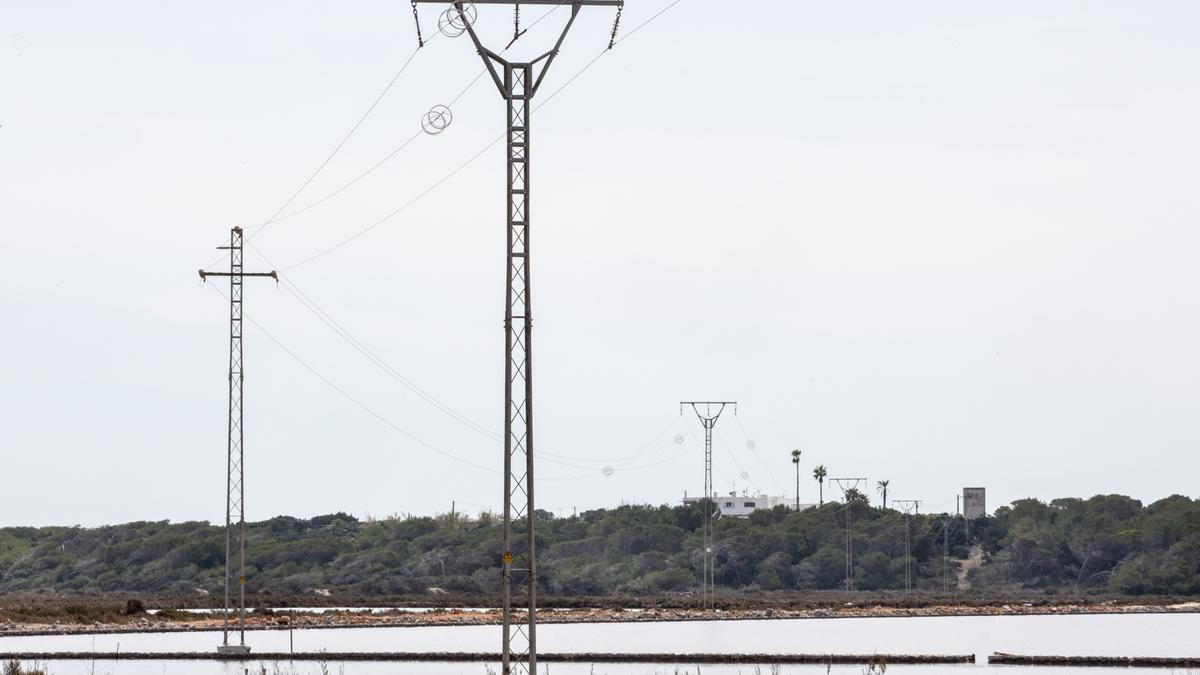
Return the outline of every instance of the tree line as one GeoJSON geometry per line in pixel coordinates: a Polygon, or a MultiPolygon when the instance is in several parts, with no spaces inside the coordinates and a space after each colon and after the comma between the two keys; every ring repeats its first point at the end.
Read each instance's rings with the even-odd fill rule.
{"type": "MultiPolygon", "coordinates": [[[[1111,594],[1200,594],[1200,501],[1177,495],[1147,505],[1119,494],[1083,499],[1021,500],[969,523],[951,514],[911,514],[869,504],[865,495],[856,493],[798,513],[783,507],[755,512],[747,519],[721,518],[715,524],[715,581],[720,591],[798,591],[834,589],[939,591],[957,587],[961,562],[975,553],[967,592],[1099,592],[1111,594]],[[847,580],[847,541],[852,552],[852,581],[847,580]]],[[[362,520],[339,513],[304,519],[282,516],[247,525],[248,588],[257,593],[290,596],[328,591],[336,595],[412,596],[439,589],[452,593],[490,595],[497,587],[502,552],[498,518],[488,513],[470,520],[454,514],[362,520]]],[[[184,596],[219,595],[223,577],[224,530],[209,523],[160,521],[97,527],[10,527],[0,529],[0,591],[134,592],[184,596]]],[[[561,597],[689,593],[699,585],[702,505],[632,506],[587,511],[567,518],[536,512],[540,591],[561,597]]]]}

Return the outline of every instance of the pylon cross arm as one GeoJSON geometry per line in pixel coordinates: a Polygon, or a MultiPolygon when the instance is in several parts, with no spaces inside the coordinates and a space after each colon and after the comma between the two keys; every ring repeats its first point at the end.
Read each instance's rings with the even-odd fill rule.
{"type": "MultiPolygon", "coordinates": [[[[506,99],[520,98],[529,99],[533,97],[556,57],[581,8],[587,6],[618,8],[618,14],[624,6],[624,0],[475,0],[468,2],[461,0],[451,0],[449,4],[459,14],[463,27],[481,56],[494,83],[506,99]],[[522,5],[570,6],[570,16],[552,49],[526,64],[513,64],[483,45],[466,13],[465,5],[522,5]],[[504,75],[515,65],[528,66],[533,83],[526,83],[518,93],[504,75]],[[538,72],[533,76],[534,66],[540,65],[538,72]]],[[[416,4],[447,4],[447,0],[412,0],[415,9],[416,4]]]]}

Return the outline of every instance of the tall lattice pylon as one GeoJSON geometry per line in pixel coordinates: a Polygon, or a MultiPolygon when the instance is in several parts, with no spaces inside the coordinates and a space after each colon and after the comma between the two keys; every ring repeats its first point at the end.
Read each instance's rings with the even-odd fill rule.
{"type": "Polygon", "coordinates": [[[687,401],[680,404],[682,415],[684,406],[690,406],[701,422],[705,430],[704,493],[699,503],[702,511],[702,557],[703,561],[701,602],[704,609],[712,609],[715,604],[715,556],[713,536],[714,520],[718,512],[712,482],[712,435],[718,419],[727,406],[732,405],[736,414],[737,403],[732,401],[687,401]]]}
{"type": "Polygon", "coordinates": [[[534,517],[535,513],[532,360],[532,315],[530,269],[530,130],[531,102],[583,6],[623,7],[624,0],[479,0],[473,2],[437,0],[411,0],[415,11],[418,4],[439,4],[446,7],[439,19],[439,28],[450,37],[468,34],[506,104],[507,150],[506,206],[507,238],[505,309],[505,378],[503,530],[503,550],[501,564],[502,625],[502,673],[508,675],[514,672],[537,673],[537,576],[534,517]],[[483,46],[474,26],[476,5],[514,5],[514,42],[521,37],[519,5],[558,5],[569,8],[570,15],[553,49],[528,62],[511,62],[483,46]]]}
{"type": "Polygon", "coordinates": [[[904,513],[905,533],[905,594],[909,593],[912,587],[911,572],[911,528],[910,517],[914,512],[918,512],[921,502],[920,500],[899,500],[893,499],[893,504],[899,506],[904,513]]]}
{"type": "Polygon", "coordinates": [[[858,489],[859,484],[868,485],[868,479],[864,477],[850,478],[829,478],[830,482],[836,482],[843,493],[844,509],[846,517],[845,540],[846,544],[845,561],[845,583],[847,591],[854,591],[854,559],[852,525],[852,512],[853,500],[857,498],[865,500],[865,496],[858,489]]]}
{"type": "Polygon", "coordinates": [[[228,277],[230,281],[230,337],[228,391],[228,422],[225,539],[226,544],[224,589],[223,640],[219,650],[224,653],[246,653],[250,650],[245,643],[245,520],[244,497],[244,417],[243,394],[244,377],[242,340],[243,332],[243,282],[245,277],[269,277],[279,281],[276,272],[250,273],[243,271],[243,232],[239,226],[231,229],[230,245],[217,248],[230,251],[230,269],[229,273],[198,271],[202,282],[209,277],[228,277]],[[234,550],[237,556],[237,625],[239,636],[239,645],[229,645],[234,550]]]}

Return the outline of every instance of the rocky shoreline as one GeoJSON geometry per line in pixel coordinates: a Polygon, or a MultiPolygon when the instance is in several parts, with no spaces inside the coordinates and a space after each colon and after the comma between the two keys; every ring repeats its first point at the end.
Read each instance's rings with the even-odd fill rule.
{"type": "MultiPolygon", "coordinates": [[[[1200,613],[1200,602],[1185,602],[1168,605],[1126,605],[1113,603],[1046,605],[1019,603],[989,606],[939,605],[914,608],[847,604],[842,606],[810,609],[741,609],[719,610],[681,609],[546,609],[539,612],[539,623],[681,622],[685,621],[919,617],[1191,613],[1200,613]]],[[[268,630],[497,625],[501,622],[500,610],[467,610],[450,608],[416,612],[397,610],[381,613],[364,610],[333,610],[322,612],[253,611],[247,617],[247,630],[268,630]]],[[[222,619],[209,614],[182,615],[176,611],[167,616],[145,615],[117,622],[44,622],[34,623],[14,622],[0,623],[0,637],[13,636],[125,633],[161,633],[221,630],[222,619]]]]}

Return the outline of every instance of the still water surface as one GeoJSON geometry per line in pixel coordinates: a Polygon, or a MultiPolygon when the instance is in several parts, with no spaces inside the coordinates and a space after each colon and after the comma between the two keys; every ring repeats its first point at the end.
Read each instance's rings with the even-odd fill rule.
{"type": "MultiPolygon", "coordinates": [[[[977,654],[978,666],[892,666],[887,671],[897,673],[931,672],[944,675],[1000,670],[985,666],[986,656],[995,651],[1027,654],[1200,657],[1200,614],[872,618],[596,624],[544,624],[539,627],[539,648],[543,652],[760,653],[900,653],[977,654]]],[[[498,626],[464,626],[458,627],[362,628],[293,631],[295,651],[495,651],[499,644],[498,626]]],[[[13,637],[0,638],[0,652],[31,651],[124,651],[210,651],[220,642],[220,632],[13,637]]],[[[122,662],[97,663],[95,673],[130,675],[170,673],[181,675],[231,675],[242,672],[244,667],[212,662],[122,662]]],[[[345,675],[380,675],[390,673],[441,675],[486,673],[484,664],[347,663],[345,675]]],[[[247,642],[257,652],[286,652],[290,646],[288,631],[248,631],[247,642]]],[[[595,675],[675,674],[675,667],[600,664],[595,675]]],[[[1038,668],[1006,668],[1028,675],[1086,673],[1101,675],[1110,669],[1038,668]]],[[[50,668],[55,675],[73,675],[90,672],[91,663],[57,662],[50,668]]],[[[723,675],[756,673],[753,666],[702,666],[702,672],[723,675]]],[[[580,675],[593,672],[589,665],[550,664],[551,674],[580,675]]],[[[813,674],[826,672],[826,667],[786,666],[781,673],[813,674]]],[[[295,670],[303,675],[318,673],[318,663],[296,663],[295,670]]],[[[863,673],[861,667],[834,667],[829,673],[863,673]]],[[[686,666],[678,672],[697,673],[696,666],[686,666]]],[[[332,663],[331,673],[337,675],[341,666],[332,663]]]]}

